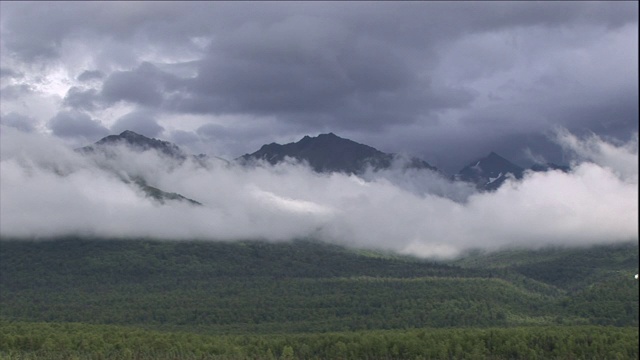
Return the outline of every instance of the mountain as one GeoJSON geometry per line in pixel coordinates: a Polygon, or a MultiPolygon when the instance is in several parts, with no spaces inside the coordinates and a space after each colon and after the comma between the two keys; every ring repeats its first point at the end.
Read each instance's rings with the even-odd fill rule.
{"type": "Polygon", "coordinates": [[[192,205],[197,205],[201,207],[202,203],[189,198],[183,196],[177,193],[166,192],[155,187],[148,185],[144,179],[140,177],[135,177],[133,183],[139,187],[144,193],[146,197],[150,198],[159,203],[164,205],[168,201],[179,201],[186,202],[192,205]]]}
{"type": "Polygon", "coordinates": [[[120,145],[124,145],[136,151],[145,151],[151,149],[155,150],[164,155],[177,159],[183,160],[187,158],[187,155],[176,145],[169,142],[147,137],[136,133],[127,129],[118,135],[110,135],[101,139],[94,144],[78,149],[80,152],[87,153],[91,153],[99,149],[107,149],[110,147],[120,145]]]}
{"type": "MultiPolygon", "coordinates": [[[[416,157],[403,157],[396,154],[383,152],[370,146],[337,136],[333,132],[315,137],[305,136],[299,141],[282,145],[274,143],[264,145],[256,152],[242,156],[235,161],[241,164],[250,164],[260,160],[275,164],[289,158],[308,163],[315,172],[337,172],[361,175],[369,169],[381,170],[400,165],[405,169],[428,169],[442,174],[437,168],[416,157]]],[[[110,135],[90,145],[76,150],[86,155],[91,155],[100,152],[106,154],[108,158],[116,158],[118,153],[112,150],[117,146],[125,146],[134,151],[140,152],[152,150],[180,162],[191,160],[206,168],[208,160],[224,161],[229,166],[226,160],[201,154],[196,156],[187,154],[175,144],[169,142],[150,138],[128,130],[116,135],[110,135]]],[[[488,156],[472,162],[451,178],[455,181],[473,182],[480,191],[490,191],[499,188],[510,174],[518,179],[522,178],[525,169],[510,162],[492,151],[488,156]]],[[[163,204],[167,201],[187,201],[193,204],[201,204],[176,193],[167,192],[152,186],[152,179],[145,179],[136,174],[128,174],[128,179],[122,180],[136,186],[148,197],[163,204]]],[[[548,163],[535,165],[530,169],[534,171],[542,171],[557,170],[568,171],[569,167],[548,163]]],[[[117,173],[120,169],[111,168],[119,161],[102,166],[117,173]]]]}
{"type": "MultiPolygon", "coordinates": [[[[307,162],[316,172],[341,172],[349,174],[361,174],[369,167],[378,170],[391,167],[394,160],[401,158],[397,155],[385,153],[374,148],[348,139],[342,138],[332,133],[312,137],[306,136],[297,142],[282,145],[275,143],[264,145],[256,152],[244,155],[238,159],[242,163],[249,163],[256,160],[264,160],[272,164],[280,163],[287,157],[307,162]]],[[[437,171],[437,169],[424,161],[417,158],[411,158],[406,161],[405,168],[411,168],[428,169],[437,171]]]]}
{"type": "Polygon", "coordinates": [[[227,165],[231,163],[227,160],[216,156],[210,156],[205,154],[189,155],[176,145],[170,142],[144,136],[129,130],[126,130],[118,135],[110,135],[101,139],[92,145],[83,147],[76,150],[82,153],[89,154],[99,150],[107,151],[113,146],[124,145],[132,150],[141,152],[149,150],[154,150],[161,154],[180,161],[184,161],[190,159],[199,164],[206,167],[207,161],[212,160],[222,162],[227,165]]]}
{"type": "Polygon", "coordinates": [[[479,190],[495,190],[503,184],[509,173],[519,180],[524,175],[524,169],[512,163],[494,152],[491,152],[490,154],[471,163],[458,172],[454,177],[455,180],[464,181],[474,183],[479,190]]]}
{"type": "MultiPolygon", "coordinates": [[[[161,154],[180,161],[185,161],[189,156],[175,144],[169,142],[147,137],[136,133],[130,130],[126,130],[118,135],[110,135],[101,139],[92,145],[86,146],[75,150],[88,156],[101,152],[112,158],[116,156],[111,150],[115,147],[123,145],[134,151],[139,152],[150,150],[154,150],[161,154]]],[[[135,186],[144,193],[146,197],[163,205],[168,201],[179,201],[186,202],[193,205],[203,205],[199,202],[176,193],[164,191],[148,184],[148,180],[137,174],[127,174],[128,178],[121,177],[123,182],[135,186]]],[[[191,156],[191,158],[198,163],[203,164],[207,157],[205,155],[191,156]]],[[[106,170],[121,174],[121,169],[116,169],[109,165],[102,164],[101,167],[106,170]]]]}

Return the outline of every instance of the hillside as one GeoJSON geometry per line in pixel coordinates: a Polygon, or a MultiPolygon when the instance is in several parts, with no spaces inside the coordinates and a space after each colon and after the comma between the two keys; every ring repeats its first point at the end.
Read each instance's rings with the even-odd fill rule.
{"type": "Polygon", "coordinates": [[[4,240],[0,242],[0,317],[6,320],[132,325],[165,330],[195,330],[210,333],[285,333],[435,327],[473,327],[560,324],[587,324],[629,326],[638,326],[638,283],[632,278],[638,267],[638,247],[632,244],[586,249],[547,250],[514,256],[512,261],[506,261],[501,254],[477,255],[448,264],[368,252],[360,252],[310,241],[271,244],[263,242],[165,242],[142,240],[105,240],[59,239],[41,242],[4,240]]]}

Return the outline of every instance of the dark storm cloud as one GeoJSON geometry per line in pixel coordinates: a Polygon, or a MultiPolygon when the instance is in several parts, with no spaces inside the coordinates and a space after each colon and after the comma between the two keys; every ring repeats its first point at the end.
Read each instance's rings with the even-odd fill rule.
{"type": "Polygon", "coordinates": [[[137,68],[131,71],[118,71],[111,74],[105,80],[102,88],[101,93],[105,100],[113,102],[124,101],[149,106],[160,106],[163,100],[162,85],[157,69],[152,64],[144,63],[137,68]]]}
{"type": "Polygon", "coordinates": [[[183,144],[193,146],[194,152],[214,154],[227,159],[233,159],[243,154],[255,151],[265,144],[274,142],[287,143],[300,140],[308,131],[307,124],[287,124],[273,118],[248,119],[239,117],[234,122],[238,124],[224,124],[208,123],[197,128],[194,132],[182,133],[172,139],[178,142],[185,140],[183,144]],[[297,135],[290,135],[292,133],[297,135]]]}
{"type": "Polygon", "coordinates": [[[177,7],[175,3],[163,2],[121,2],[117,3],[87,2],[68,3],[56,2],[18,2],[11,4],[3,2],[1,6],[3,17],[3,37],[7,50],[22,60],[28,62],[58,58],[65,54],[62,50],[65,41],[70,39],[95,40],[107,37],[118,42],[138,42],[142,44],[152,42],[157,45],[168,44],[175,46],[186,44],[185,37],[195,34],[201,34],[206,24],[207,13],[197,10],[204,7],[211,11],[211,5],[188,3],[177,7]]]}
{"type": "Polygon", "coordinates": [[[156,137],[164,131],[164,128],[157,123],[152,112],[142,110],[138,110],[127,114],[119,118],[110,128],[112,133],[120,133],[126,130],[130,130],[148,137],[156,137]]]}
{"type": "MultiPolygon", "coordinates": [[[[571,24],[589,24],[614,28],[637,21],[637,3],[621,2],[612,5],[605,2],[503,2],[499,3],[485,2],[381,3],[280,3],[130,2],[108,3],[97,2],[63,3],[2,2],[2,9],[6,47],[24,59],[39,54],[58,55],[65,40],[73,37],[93,39],[107,37],[122,42],[149,43],[157,47],[168,45],[174,48],[179,45],[188,46],[192,37],[233,37],[261,26],[269,32],[271,27],[280,26],[312,41],[308,46],[313,46],[316,38],[307,36],[318,29],[313,26],[333,27],[347,36],[359,38],[364,35],[393,45],[393,49],[426,47],[432,42],[446,42],[457,36],[473,32],[492,31],[512,27],[534,26],[559,27],[571,24]]],[[[292,34],[286,34],[285,40],[290,40],[292,34]]],[[[324,28],[324,32],[336,31],[324,28]]]]}
{"type": "Polygon", "coordinates": [[[205,59],[200,64],[198,77],[192,82],[195,95],[203,98],[194,110],[218,113],[251,113],[261,116],[274,115],[291,122],[307,122],[313,126],[328,125],[338,129],[358,127],[379,128],[389,122],[414,122],[418,115],[427,115],[431,111],[451,107],[465,106],[473,98],[467,89],[440,88],[434,87],[427,76],[416,74],[401,54],[395,52],[390,44],[370,39],[355,39],[346,28],[322,19],[298,17],[270,26],[247,26],[228,38],[213,43],[205,59]]]}
{"type": "Polygon", "coordinates": [[[230,131],[226,128],[220,125],[214,124],[206,124],[201,126],[196,130],[196,134],[206,138],[213,139],[229,135],[230,131]]]}
{"type": "Polygon", "coordinates": [[[32,85],[24,84],[17,85],[10,85],[0,88],[0,97],[5,100],[16,100],[26,95],[33,93],[32,85]]]}
{"type": "Polygon", "coordinates": [[[0,68],[0,78],[19,78],[23,76],[22,74],[9,68],[1,67],[0,68]]]}
{"type": "Polygon", "coordinates": [[[77,80],[83,82],[94,80],[102,79],[105,75],[100,71],[96,70],[90,71],[92,70],[86,70],[79,75],[78,74],[77,80]]]}
{"type": "Polygon", "coordinates": [[[78,87],[71,87],[68,91],[63,100],[63,104],[73,108],[81,110],[93,110],[97,107],[97,103],[101,102],[101,97],[96,89],[85,89],[78,87]]]}
{"type": "MultiPolygon", "coordinates": [[[[526,156],[525,150],[545,149],[549,145],[544,134],[557,124],[582,133],[592,132],[619,137],[637,130],[637,44],[638,2],[157,2],[1,3],[3,67],[24,74],[36,62],[48,69],[61,62],[76,82],[104,81],[98,91],[70,86],[62,105],[91,112],[93,117],[112,125],[123,112],[108,110],[111,105],[155,110],[170,133],[193,144],[215,139],[196,129],[208,121],[218,127],[215,140],[232,146],[237,155],[253,151],[262,143],[332,131],[390,152],[408,152],[456,169],[488,149],[509,152],[515,158],[526,156]],[[183,127],[180,120],[186,113],[201,116],[202,122],[183,127]]],[[[22,84],[12,83],[3,90],[3,99],[19,100],[27,80],[22,84]]]]}
{"type": "MultiPolygon", "coordinates": [[[[132,70],[112,72],[104,81],[100,90],[83,88],[75,86],[69,89],[63,103],[68,106],[81,109],[91,110],[100,106],[104,107],[121,101],[146,107],[163,108],[166,92],[176,90],[182,81],[172,74],[163,71],[151,63],[144,62],[132,70]]],[[[103,74],[99,71],[85,71],[77,77],[83,81],[88,81],[102,78],[103,74]]]]}
{"type": "Polygon", "coordinates": [[[109,134],[109,130],[102,125],[99,121],[93,119],[86,113],[78,111],[62,111],[57,114],[49,121],[48,126],[56,136],[65,137],[78,137],[91,138],[95,139],[109,134]]]}
{"type": "Polygon", "coordinates": [[[612,94],[606,94],[606,99],[594,100],[588,103],[583,103],[578,106],[568,106],[562,110],[549,115],[552,123],[559,124],[563,123],[574,132],[582,134],[591,132],[620,139],[630,139],[632,135],[638,131],[638,118],[640,117],[638,97],[638,88],[630,88],[623,92],[622,91],[612,94]]]}
{"type": "Polygon", "coordinates": [[[15,128],[24,132],[30,132],[34,131],[34,124],[36,123],[35,119],[20,114],[18,113],[12,112],[7,114],[0,117],[0,122],[4,125],[9,126],[15,128]]]}
{"type": "Polygon", "coordinates": [[[637,4],[619,4],[619,6],[611,6],[605,2],[582,2],[578,4],[570,1],[546,2],[523,2],[513,1],[500,4],[488,2],[440,3],[434,7],[434,16],[429,19],[441,18],[439,23],[444,23],[453,15],[459,20],[461,24],[450,24],[449,28],[459,26],[462,31],[471,30],[478,31],[510,27],[533,26],[546,26],[550,27],[563,26],[569,23],[579,24],[583,23],[603,25],[609,27],[618,27],[630,22],[637,21],[637,15],[632,12],[637,8],[637,4]]]}
{"type": "Polygon", "coordinates": [[[179,130],[175,130],[170,132],[169,137],[170,138],[172,142],[179,144],[186,144],[191,145],[197,142],[198,142],[199,138],[197,135],[192,132],[188,131],[179,130]]]}

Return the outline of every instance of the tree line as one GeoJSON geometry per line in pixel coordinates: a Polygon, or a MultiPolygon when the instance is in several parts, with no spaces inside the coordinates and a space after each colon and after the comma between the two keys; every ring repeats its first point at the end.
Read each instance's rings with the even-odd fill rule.
{"type": "Polygon", "coordinates": [[[210,335],[185,332],[164,332],[112,325],[92,325],[72,323],[32,323],[0,321],[0,357],[10,359],[235,359],[494,359],[638,359],[638,329],[594,326],[527,327],[472,329],[442,329],[384,330],[309,334],[265,335],[210,335]]]}

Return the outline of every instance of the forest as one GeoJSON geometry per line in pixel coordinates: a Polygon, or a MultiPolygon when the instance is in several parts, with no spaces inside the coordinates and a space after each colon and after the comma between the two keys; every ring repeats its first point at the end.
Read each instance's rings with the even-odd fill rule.
{"type": "Polygon", "coordinates": [[[256,241],[225,242],[129,240],[67,238],[36,241],[0,239],[0,358],[142,358],[200,359],[265,358],[331,359],[340,358],[396,359],[457,359],[638,358],[638,281],[632,277],[638,270],[638,245],[634,243],[580,248],[511,249],[492,253],[474,252],[454,261],[432,261],[368,250],[350,249],[309,240],[275,243],[256,241]]]}

